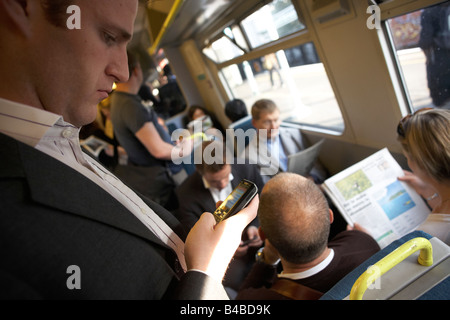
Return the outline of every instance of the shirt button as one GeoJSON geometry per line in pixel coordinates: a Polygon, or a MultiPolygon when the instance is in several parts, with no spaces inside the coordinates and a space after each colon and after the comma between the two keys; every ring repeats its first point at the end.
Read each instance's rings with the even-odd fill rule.
{"type": "Polygon", "coordinates": [[[62,135],[63,137],[68,139],[72,137],[73,135],[73,130],[71,129],[65,129],[62,133],[62,135]]]}

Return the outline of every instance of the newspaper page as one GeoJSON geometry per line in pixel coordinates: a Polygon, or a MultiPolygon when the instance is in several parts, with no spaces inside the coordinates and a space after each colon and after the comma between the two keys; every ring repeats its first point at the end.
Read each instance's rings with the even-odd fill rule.
{"type": "Polygon", "coordinates": [[[323,187],[350,225],[357,223],[366,228],[383,249],[393,241],[412,231],[428,217],[430,210],[420,196],[410,187],[405,183],[401,182],[397,178],[404,175],[403,170],[386,148],[385,148],[325,181],[323,187]]]}
{"type": "Polygon", "coordinates": [[[90,136],[85,140],[80,141],[80,144],[84,147],[96,157],[98,158],[98,157],[100,153],[103,149],[107,148],[108,144],[107,142],[94,136],[90,136]]]}

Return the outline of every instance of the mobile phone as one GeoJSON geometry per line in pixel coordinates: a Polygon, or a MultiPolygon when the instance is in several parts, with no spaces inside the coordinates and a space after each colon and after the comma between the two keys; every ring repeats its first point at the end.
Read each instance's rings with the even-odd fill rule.
{"type": "Polygon", "coordinates": [[[228,196],[223,202],[215,211],[213,214],[217,223],[222,221],[235,214],[244,208],[254,197],[257,194],[258,190],[257,186],[252,182],[248,180],[242,179],[239,184],[228,196]]]}

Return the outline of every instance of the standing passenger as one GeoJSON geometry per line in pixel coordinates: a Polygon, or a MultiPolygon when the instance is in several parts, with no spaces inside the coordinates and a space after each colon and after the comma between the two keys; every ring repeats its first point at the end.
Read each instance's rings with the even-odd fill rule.
{"type": "Polygon", "coordinates": [[[81,151],[78,136],[79,128],[95,120],[98,102],[108,96],[114,82],[125,82],[128,78],[126,47],[131,38],[138,5],[138,0],[88,0],[66,1],[40,0],[0,0],[0,98],[0,244],[2,252],[0,263],[0,298],[5,299],[157,299],[165,298],[210,299],[227,298],[221,282],[229,261],[238,247],[243,229],[256,216],[257,198],[240,213],[217,225],[213,216],[207,212],[202,216],[184,243],[180,223],[168,212],[153,202],[140,197],[95,161],[81,151]],[[66,26],[68,5],[76,3],[81,15],[81,29],[69,30],[66,26]]]}
{"type": "MultiPolygon", "coordinates": [[[[171,137],[167,130],[159,124],[157,115],[153,108],[146,109],[138,93],[143,81],[143,73],[137,57],[128,51],[128,62],[129,78],[127,82],[118,83],[116,89],[111,96],[111,119],[116,137],[120,144],[126,151],[128,155],[129,166],[123,167],[119,166],[116,173],[125,181],[136,188],[145,195],[164,206],[173,206],[174,198],[174,188],[185,179],[187,175],[182,166],[174,164],[171,159],[173,150],[176,146],[172,144],[171,137]]],[[[184,139],[182,143],[189,143],[189,139],[184,139]]]]}

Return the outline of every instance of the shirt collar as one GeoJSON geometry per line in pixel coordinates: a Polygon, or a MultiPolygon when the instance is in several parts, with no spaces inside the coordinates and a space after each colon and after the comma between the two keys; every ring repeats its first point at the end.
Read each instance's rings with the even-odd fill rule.
{"type": "Polygon", "coordinates": [[[70,126],[78,130],[79,129],[63,121],[62,116],[40,109],[26,105],[1,98],[0,99],[0,132],[13,138],[30,146],[35,147],[51,127],[58,123],[65,127],[70,126]]]}
{"type": "Polygon", "coordinates": [[[297,280],[307,278],[312,276],[318,273],[327,267],[332,261],[334,257],[334,250],[330,248],[330,252],[328,256],[322,262],[315,266],[314,267],[302,272],[294,273],[282,273],[277,276],[281,278],[286,278],[294,280],[297,280]]]}

